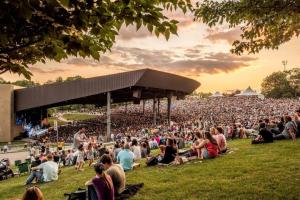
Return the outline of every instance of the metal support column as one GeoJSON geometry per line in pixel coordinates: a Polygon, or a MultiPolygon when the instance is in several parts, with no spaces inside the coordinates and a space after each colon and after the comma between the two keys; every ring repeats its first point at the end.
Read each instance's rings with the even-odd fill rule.
{"type": "Polygon", "coordinates": [[[109,140],[111,133],[111,93],[109,92],[107,92],[107,130],[106,141],[109,142],[109,140]]]}
{"type": "Polygon", "coordinates": [[[153,125],[156,125],[156,116],[157,118],[156,113],[156,97],[154,97],[153,100],[153,125]]]}
{"type": "Polygon", "coordinates": [[[167,116],[168,120],[167,118],[168,124],[169,126],[171,122],[171,101],[172,97],[170,97],[172,96],[168,97],[168,101],[167,110],[168,114],[167,112],[167,116]]]}
{"type": "Polygon", "coordinates": [[[143,114],[145,114],[145,106],[146,100],[143,100],[143,114]]]}
{"type": "Polygon", "coordinates": [[[157,111],[159,117],[160,114],[160,99],[158,97],[158,106],[157,111]]]}

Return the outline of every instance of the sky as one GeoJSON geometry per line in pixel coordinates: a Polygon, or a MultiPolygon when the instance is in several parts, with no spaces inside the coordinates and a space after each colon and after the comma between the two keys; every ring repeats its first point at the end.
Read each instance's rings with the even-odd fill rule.
{"type": "MultiPolygon", "coordinates": [[[[47,61],[46,64],[38,63],[29,68],[33,74],[32,80],[40,83],[44,83],[48,80],[54,80],[60,76],[64,78],[79,75],[86,78],[128,71],[145,68],[150,68],[180,75],[199,81],[202,85],[198,89],[199,92],[213,92],[217,91],[224,92],[237,89],[243,90],[249,86],[260,92],[260,86],[263,78],[275,71],[283,70],[282,60],[288,60],[287,68],[300,67],[300,38],[295,38],[280,46],[278,50],[264,50],[257,54],[236,56],[230,53],[231,45],[233,41],[240,38],[240,32],[239,28],[234,28],[230,29],[224,25],[211,28],[199,22],[194,22],[192,16],[178,12],[168,13],[168,16],[179,21],[178,30],[178,36],[172,35],[168,42],[161,35],[158,39],[153,33],[152,35],[143,27],[137,32],[135,26],[122,27],[111,52],[102,55],[100,61],[94,60],[90,58],[71,57],[58,63],[54,61],[47,61]]],[[[24,79],[24,77],[8,73],[4,73],[1,77],[8,81],[12,81],[24,79]]]]}

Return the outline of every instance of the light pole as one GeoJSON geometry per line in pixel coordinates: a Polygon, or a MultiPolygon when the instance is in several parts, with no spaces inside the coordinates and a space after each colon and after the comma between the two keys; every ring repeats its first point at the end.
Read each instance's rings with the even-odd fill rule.
{"type": "Polygon", "coordinates": [[[287,60],[283,60],[282,63],[284,67],[284,73],[286,71],[286,67],[288,62],[287,60]]]}

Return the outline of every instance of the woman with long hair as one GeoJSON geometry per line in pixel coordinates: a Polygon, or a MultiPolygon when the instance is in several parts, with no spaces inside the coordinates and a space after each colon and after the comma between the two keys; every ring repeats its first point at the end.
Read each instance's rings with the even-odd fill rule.
{"type": "Polygon", "coordinates": [[[201,146],[198,148],[201,148],[201,158],[208,159],[217,157],[218,153],[218,144],[215,138],[211,135],[209,131],[205,131],[205,138],[199,146],[201,146]]]}
{"type": "Polygon", "coordinates": [[[43,194],[40,189],[36,186],[32,186],[34,187],[30,187],[26,189],[26,191],[23,196],[22,200],[42,200],[44,199],[43,194]]]}
{"type": "Polygon", "coordinates": [[[94,169],[96,173],[96,176],[91,180],[85,183],[87,184],[84,185],[88,186],[89,195],[91,196],[95,196],[96,193],[97,198],[93,198],[91,199],[106,200],[114,200],[114,188],[112,180],[110,176],[104,172],[106,170],[105,169],[104,165],[100,163],[96,163],[94,166],[94,169]]]}
{"type": "Polygon", "coordinates": [[[178,149],[174,148],[174,139],[170,138],[168,138],[167,141],[167,147],[166,145],[163,158],[160,162],[160,163],[167,164],[168,164],[175,160],[176,154],[177,154],[177,150],[178,149]]]}

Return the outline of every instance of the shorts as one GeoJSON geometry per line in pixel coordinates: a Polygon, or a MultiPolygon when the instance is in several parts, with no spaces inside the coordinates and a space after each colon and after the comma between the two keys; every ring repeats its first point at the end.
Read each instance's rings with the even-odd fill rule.
{"type": "Polygon", "coordinates": [[[212,159],[212,158],[209,154],[206,148],[205,148],[203,152],[203,158],[206,159],[212,159]]]}

